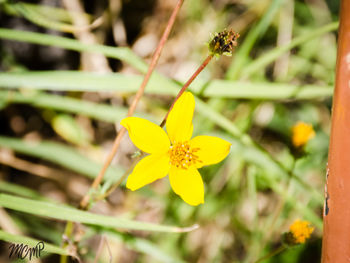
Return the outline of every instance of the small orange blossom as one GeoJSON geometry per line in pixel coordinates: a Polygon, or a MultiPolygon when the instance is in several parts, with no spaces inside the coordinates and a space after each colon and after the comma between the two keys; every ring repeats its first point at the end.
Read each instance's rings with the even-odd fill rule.
{"type": "Polygon", "coordinates": [[[295,147],[299,147],[303,146],[311,139],[315,136],[315,132],[311,124],[299,121],[292,127],[292,140],[293,144],[295,147]]]}
{"type": "Polygon", "coordinates": [[[302,221],[298,219],[299,220],[294,221],[294,222],[290,227],[290,232],[293,236],[294,242],[296,244],[300,244],[305,243],[306,239],[308,239],[311,235],[314,230],[314,227],[312,227],[310,222],[306,221],[302,221]]]}

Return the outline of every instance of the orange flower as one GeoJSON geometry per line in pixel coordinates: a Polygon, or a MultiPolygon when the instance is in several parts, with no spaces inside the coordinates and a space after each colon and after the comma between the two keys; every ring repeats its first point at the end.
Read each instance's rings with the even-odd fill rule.
{"type": "Polygon", "coordinates": [[[310,222],[306,221],[302,221],[298,219],[291,225],[289,230],[293,237],[294,244],[300,244],[305,243],[305,242],[311,235],[314,230],[314,227],[312,227],[310,222]]]}
{"type": "Polygon", "coordinates": [[[315,132],[311,124],[309,124],[299,121],[299,122],[295,124],[292,128],[292,140],[293,144],[295,147],[299,147],[303,146],[311,139],[315,136],[315,132]]]}

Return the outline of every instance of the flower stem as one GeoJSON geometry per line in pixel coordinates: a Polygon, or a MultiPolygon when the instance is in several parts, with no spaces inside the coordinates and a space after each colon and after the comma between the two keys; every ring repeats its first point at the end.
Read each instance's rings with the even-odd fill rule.
{"type": "Polygon", "coordinates": [[[202,70],[206,67],[213,57],[213,54],[210,54],[204,61],[200,66],[194,73],[190,78],[184,85],[179,92],[173,102],[166,115],[160,125],[162,127],[164,127],[165,124],[168,116],[175,103],[181,95],[185,92],[188,87],[199,74],[202,70]]]}
{"type": "Polygon", "coordinates": [[[120,178],[117,182],[116,182],[103,194],[97,197],[94,201],[99,201],[104,199],[112,193],[124,180],[130,173],[134,168],[140,159],[144,154],[145,153],[141,153],[141,154],[139,157],[135,158],[131,165],[129,167],[120,178]]]}
{"type": "Polygon", "coordinates": [[[283,245],[281,245],[281,246],[277,248],[277,249],[262,257],[255,262],[256,263],[263,262],[263,261],[268,259],[280,253],[286,249],[287,248],[283,245]]]}
{"type": "MultiPolygon", "coordinates": [[[[143,94],[146,86],[157,63],[159,59],[162,50],[173,26],[177,15],[184,0],[179,0],[169,20],[165,30],[155,52],[153,56],[147,72],[140,87],[135,96],[129,108],[127,116],[129,117],[133,115],[137,105],[143,94]]],[[[126,134],[126,130],[123,126],[118,133],[115,139],[112,149],[108,155],[104,163],[102,168],[97,176],[93,182],[90,188],[95,189],[99,186],[104,177],[105,173],[114,157],[119,147],[122,137],[126,134]]],[[[90,199],[89,190],[83,198],[80,203],[80,208],[86,209],[90,199]]]]}
{"type": "MultiPolygon", "coordinates": [[[[273,215],[272,214],[272,219],[268,222],[266,222],[267,228],[267,229],[271,229],[262,239],[260,243],[260,247],[258,251],[258,255],[260,254],[261,250],[265,247],[267,242],[270,238],[273,233],[274,233],[274,229],[273,227],[275,226],[278,219],[283,210],[284,206],[286,202],[286,196],[282,196],[279,200],[276,206],[276,208],[273,215]]],[[[295,177],[295,173],[294,172],[297,160],[298,159],[293,159],[293,163],[288,172],[289,177],[288,177],[286,185],[286,191],[289,192],[292,185],[292,181],[295,177]]]]}
{"type": "MultiPolygon", "coordinates": [[[[63,237],[62,247],[65,248],[69,245],[68,240],[65,239],[67,239],[72,235],[74,226],[72,221],[67,221],[64,232],[63,237]]],[[[67,263],[67,255],[61,255],[60,259],[60,263],[67,263]]]]}
{"type": "MultiPolygon", "coordinates": [[[[177,5],[176,5],[168,22],[165,30],[153,56],[147,72],[140,87],[129,108],[127,116],[132,116],[135,110],[137,105],[143,94],[146,86],[157,63],[159,59],[162,50],[167,40],[171,30],[175,22],[176,17],[182,5],[184,0],[178,0],[177,5]]],[[[85,194],[80,203],[80,208],[86,210],[88,206],[90,199],[90,195],[91,189],[95,189],[99,186],[103,179],[104,175],[116,153],[119,147],[122,138],[126,132],[126,130],[123,126],[116,136],[111,152],[108,155],[104,163],[102,168],[90,187],[89,191],[85,194]]],[[[69,231],[74,223],[69,221],[66,225],[65,232],[70,232],[66,235],[68,240],[73,233],[69,231]]],[[[67,262],[67,256],[61,256],[61,262],[67,262]]],[[[118,182],[122,182],[120,181],[126,176],[124,175],[118,182]]],[[[68,245],[64,242],[63,246],[68,245]]]]}
{"type": "MultiPolygon", "coordinates": [[[[160,125],[162,127],[164,126],[169,113],[177,99],[185,92],[188,87],[204,68],[206,67],[213,57],[213,55],[209,55],[200,66],[196,71],[184,85],[179,92],[173,102],[162,122],[160,125]]],[[[107,192],[98,197],[95,201],[101,200],[105,198],[115,190],[129,174],[135,166],[138,161],[139,161],[141,156],[139,158],[135,158],[135,159],[132,164],[119,180],[108,189],[107,192]]]]}

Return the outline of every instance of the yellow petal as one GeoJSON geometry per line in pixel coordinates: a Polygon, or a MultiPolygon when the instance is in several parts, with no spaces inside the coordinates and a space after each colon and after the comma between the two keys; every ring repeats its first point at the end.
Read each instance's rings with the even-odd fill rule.
{"type": "Polygon", "coordinates": [[[147,120],[141,118],[135,117],[128,117],[124,119],[119,123],[123,126],[128,130],[130,138],[135,145],[137,147],[143,151],[147,153],[164,153],[168,151],[170,146],[170,142],[168,137],[165,131],[159,126],[147,120]]]}
{"type": "Polygon", "coordinates": [[[220,138],[211,136],[198,136],[193,138],[190,142],[191,149],[199,148],[194,154],[198,157],[199,162],[196,163],[196,167],[199,168],[208,165],[215,164],[223,160],[228,154],[230,150],[231,143],[228,142],[220,138]]]}
{"type": "Polygon", "coordinates": [[[151,154],[151,155],[144,157],[135,167],[132,173],[128,177],[126,185],[127,188],[133,191],[138,189],[146,185],[155,181],[156,180],[166,176],[168,174],[170,167],[169,160],[169,156],[165,154],[151,154]]]}
{"type": "Polygon", "coordinates": [[[184,92],[176,102],[174,106],[170,112],[166,123],[166,127],[170,140],[174,143],[175,141],[178,142],[188,141],[191,138],[193,129],[192,121],[194,110],[195,105],[195,101],[193,95],[189,92],[184,92]]]}
{"type": "Polygon", "coordinates": [[[172,166],[169,173],[169,178],[171,186],[175,193],[179,195],[185,202],[193,206],[196,206],[204,202],[204,187],[202,179],[200,174],[195,167],[191,167],[187,169],[183,169],[172,166]]]}

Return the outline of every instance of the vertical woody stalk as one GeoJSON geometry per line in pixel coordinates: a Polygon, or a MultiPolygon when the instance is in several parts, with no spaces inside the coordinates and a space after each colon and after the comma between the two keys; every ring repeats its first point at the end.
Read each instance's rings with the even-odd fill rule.
{"type": "Polygon", "coordinates": [[[342,0],[341,5],[338,45],[335,87],[335,91],[333,99],[332,124],[328,161],[327,180],[325,190],[324,225],[324,229],[322,253],[322,263],[335,263],[349,262],[350,254],[350,208],[349,204],[350,196],[350,81],[350,0],[342,0]]]}

